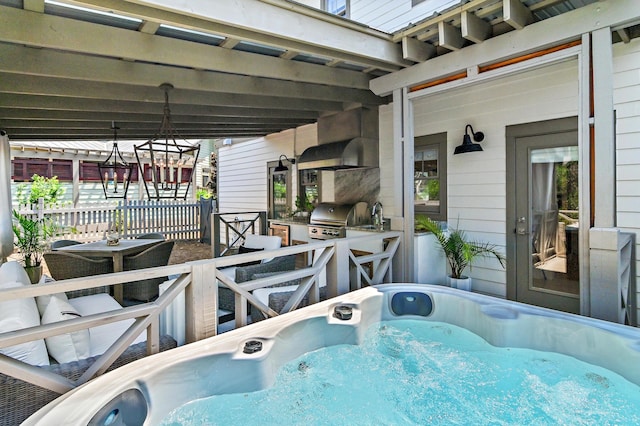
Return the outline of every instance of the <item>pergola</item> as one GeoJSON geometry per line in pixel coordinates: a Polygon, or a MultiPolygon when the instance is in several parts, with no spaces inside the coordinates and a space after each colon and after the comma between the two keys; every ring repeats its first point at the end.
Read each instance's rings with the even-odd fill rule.
{"type": "MultiPolygon", "coordinates": [[[[315,122],[321,116],[362,106],[376,106],[391,102],[391,92],[379,97],[371,91],[377,77],[392,78],[398,88],[411,70],[426,68],[425,83],[430,85],[429,76],[442,74],[437,65],[429,67],[432,59],[473,46],[475,55],[482,55],[484,42],[541,21],[598,3],[593,0],[472,0],[449,7],[391,34],[289,0],[225,0],[189,2],[170,0],[0,0],[0,129],[14,141],[89,140],[110,140],[112,121],[118,122],[120,140],[144,140],[156,134],[162,117],[164,94],[159,87],[164,83],[172,84],[171,113],[175,127],[185,139],[258,137],[315,122]]],[[[9,214],[1,214],[0,233],[3,254],[13,249],[9,214]]],[[[638,26],[631,24],[613,28],[614,37],[626,41],[639,35],[638,26]]],[[[9,169],[0,176],[0,199],[10,206],[9,169]]],[[[0,163],[9,165],[10,153],[6,135],[0,143],[0,163]]],[[[605,10],[614,2],[601,2],[605,10]]],[[[514,48],[513,55],[526,53],[514,48]]]]}

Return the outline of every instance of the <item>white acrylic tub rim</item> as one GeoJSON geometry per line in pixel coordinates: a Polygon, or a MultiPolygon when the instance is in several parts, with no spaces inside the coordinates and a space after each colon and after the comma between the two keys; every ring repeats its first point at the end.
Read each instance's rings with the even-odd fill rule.
{"type": "Polygon", "coordinates": [[[428,316],[404,315],[402,319],[411,318],[445,322],[468,329],[496,346],[520,347],[563,353],[616,372],[640,386],[640,329],[444,287],[419,284],[387,284],[355,291],[293,312],[285,315],[232,331],[134,362],[102,376],[59,398],[30,417],[24,424],[87,424],[101,411],[101,415],[112,410],[110,402],[133,388],[149,409],[145,424],[157,424],[173,409],[193,399],[217,394],[254,391],[270,386],[279,368],[287,362],[315,349],[342,343],[357,344],[371,324],[384,320],[400,319],[391,310],[391,299],[395,294],[411,292],[427,294],[433,302],[433,310],[428,316]],[[353,317],[347,321],[333,317],[333,308],[340,305],[353,307],[353,317]],[[263,346],[262,351],[252,354],[243,353],[245,342],[259,340],[263,346]]]}

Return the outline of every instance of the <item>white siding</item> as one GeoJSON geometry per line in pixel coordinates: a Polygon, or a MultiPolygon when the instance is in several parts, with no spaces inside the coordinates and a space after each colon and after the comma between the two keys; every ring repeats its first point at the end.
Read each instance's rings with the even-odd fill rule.
{"type": "MultiPolygon", "coordinates": [[[[639,259],[640,253],[640,204],[640,39],[635,39],[627,44],[619,43],[613,46],[614,63],[614,107],[616,111],[616,117],[617,195],[617,224],[622,230],[636,234],[636,290],[640,289],[640,263],[639,259]]],[[[640,297],[640,291],[636,295],[635,307],[639,307],[640,297]]],[[[638,317],[640,317],[640,310],[638,310],[638,317]]]]}
{"type": "Polygon", "coordinates": [[[395,195],[402,186],[402,182],[394,179],[394,172],[393,127],[393,116],[392,105],[379,106],[379,151],[380,159],[379,163],[380,175],[380,201],[383,205],[384,216],[389,218],[402,216],[402,209],[396,209],[395,195]]]}
{"type": "MultiPolygon", "coordinates": [[[[218,184],[219,188],[218,203],[220,212],[252,211],[267,210],[268,206],[268,194],[267,163],[271,161],[277,161],[280,155],[284,154],[289,158],[293,158],[300,154],[307,146],[317,145],[316,125],[312,124],[274,134],[248,141],[236,143],[230,146],[221,146],[218,151],[218,184]]],[[[297,166],[292,166],[292,199],[294,199],[297,191],[297,166]]]]}
{"type": "MultiPolygon", "coordinates": [[[[506,247],[506,150],[505,127],[512,125],[577,115],[578,99],[577,61],[573,60],[471,86],[425,96],[414,101],[415,136],[446,132],[448,143],[448,220],[450,225],[466,230],[472,238],[496,244],[502,248],[506,247]],[[471,124],[475,131],[484,131],[483,152],[453,156],[453,149],[462,142],[466,124],[471,124]]],[[[502,297],[506,297],[506,272],[491,258],[475,264],[471,273],[474,280],[473,289],[502,297]]]]}

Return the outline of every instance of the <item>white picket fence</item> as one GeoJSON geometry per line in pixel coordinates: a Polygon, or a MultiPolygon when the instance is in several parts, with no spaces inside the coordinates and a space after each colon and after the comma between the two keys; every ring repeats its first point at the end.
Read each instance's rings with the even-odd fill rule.
{"type": "Polygon", "coordinates": [[[177,200],[122,200],[115,203],[93,203],[82,206],[45,206],[43,202],[33,206],[21,206],[17,209],[21,214],[37,218],[48,217],[61,227],[61,234],[57,237],[87,242],[103,239],[106,233],[118,225],[121,237],[130,238],[144,233],[157,232],[164,234],[167,239],[180,240],[200,239],[200,202],[177,200]]]}

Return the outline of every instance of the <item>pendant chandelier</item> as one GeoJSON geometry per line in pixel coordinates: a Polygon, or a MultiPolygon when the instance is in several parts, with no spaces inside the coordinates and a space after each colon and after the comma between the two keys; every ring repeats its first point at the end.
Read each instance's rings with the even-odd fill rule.
{"type": "Polygon", "coordinates": [[[190,145],[177,133],[171,122],[168,92],[174,87],[168,83],[164,83],[159,87],[164,90],[165,101],[162,121],[159,129],[155,136],[143,144],[134,147],[135,153],[146,192],[149,199],[186,199],[188,194],[200,149],[200,144],[190,145]],[[176,138],[182,139],[185,143],[177,143],[176,138]]]}
{"type": "Polygon", "coordinates": [[[118,148],[117,135],[118,128],[113,120],[111,127],[113,129],[114,137],[113,145],[111,153],[105,161],[98,164],[99,173],[104,193],[106,199],[113,198],[126,198],[133,171],[134,165],[126,162],[123,158],[118,148]]]}

